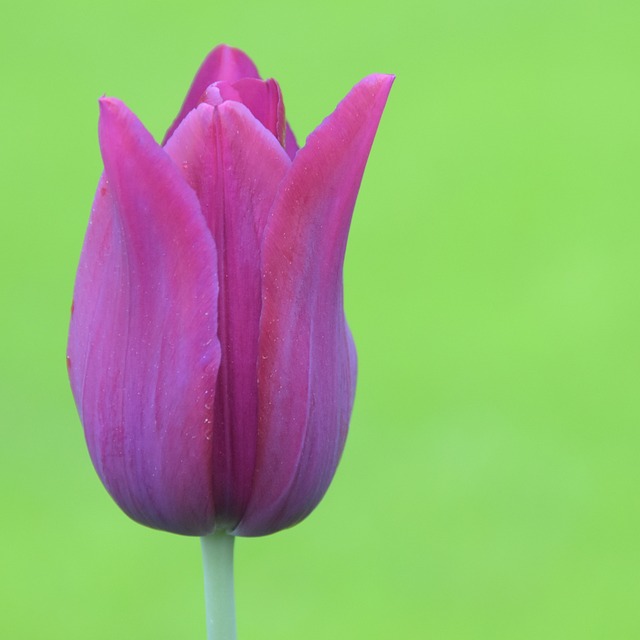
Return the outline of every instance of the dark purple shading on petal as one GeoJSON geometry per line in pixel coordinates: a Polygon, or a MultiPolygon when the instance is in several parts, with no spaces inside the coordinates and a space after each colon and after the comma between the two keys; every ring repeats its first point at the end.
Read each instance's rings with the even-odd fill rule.
{"type": "Polygon", "coordinates": [[[393,79],[389,76],[375,75],[361,81],[307,140],[306,145],[296,155],[291,168],[281,186],[265,232],[262,254],[262,310],[260,325],[258,373],[259,415],[259,435],[255,478],[250,502],[243,518],[234,531],[237,535],[264,535],[294,524],[306,517],[322,498],[335,472],[344,444],[354,396],[356,370],[355,351],[344,316],[343,303],[342,268],[351,217],[365,165],[393,79]]]}
{"type": "Polygon", "coordinates": [[[285,142],[284,147],[292,161],[299,149],[296,138],[290,126],[287,121],[285,129],[285,142]]]}
{"type": "Polygon", "coordinates": [[[219,45],[210,52],[201,65],[194,79],[179,113],[166,133],[162,145],[166,143],[185,116],[198,105],[207,87],[215,82],[220,81],[232,83],[243,78],[260,78],[259,74],[255,65],[249,57],[241,50],[225,45],[219,45]]]}
{"type": "Polygon", "coordinates": [[[165,148],[198,196],[204,217],[214,238],[218,253],[219,295],[219,337],[223,348],[214,411],[213,483],[216,508],[216,527],[231,528],[238,522],[249,500],[255,465],[258,415],[257,374],[259,321],[261,308],[260,253],[265,224],[279,185],[290,165],[289,157],[276,139],[251,113],[244,105],[234,101],[224,101],[215,106],[201,104],[185,118],[165,148]]]}
{"type": "Polygon", "coordinates": [[[70,381],[83,424],[92,461],[107,490],[130,517],[149,526],[181,534],[201,535],[209,533],[215,524],[212,484],[212,416],[220,350],[217,334],[217,254],[195,195],[169,157],[122,102],[106,98],[101,100],[99,132],[105,172],[97,191],[77,274],[68,350],[70,381]]]}

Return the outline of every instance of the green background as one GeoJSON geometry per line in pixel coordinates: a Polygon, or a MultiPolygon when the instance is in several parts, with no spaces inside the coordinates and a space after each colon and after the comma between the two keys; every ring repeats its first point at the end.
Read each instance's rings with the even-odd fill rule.
{"type": "Polygon", "coordinates": [[[64,352],[74,273],[101,164],[96,136],[97,98],[104,93],[124,99],[158,138],[173,119],[200,60],[220,41],[244,48],[265,74],[280,79],[293,128],[302,141],[357,80],[373,71],[398,75],[362,185],[346,259],[346,305],[361,357],[358,396],[346,451],[334,483],[319,508],[302,525],[268,538],[239,540],[235,551],[240,640],[433,638],[439,640],[640,638],[640,400],[640,182],[640,5],[637,1],[471,0],[285,2],[81,2],[40,0],[2,11],[0,23],[0,162],[1,264],[0,365],[0,638],[77,640],[205,638],[198,541],[141,528],[118,512],[91,467],[66,378],[64,352]]]}

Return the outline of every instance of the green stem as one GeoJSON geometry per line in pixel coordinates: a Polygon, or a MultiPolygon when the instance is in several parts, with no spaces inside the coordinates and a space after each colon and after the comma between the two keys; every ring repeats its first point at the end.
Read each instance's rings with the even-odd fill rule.
{"type": "Polygon", "coordinates": [[[204,574],[207,627],[207,640],[236,640],[236,629],[233,572],[233,553],[234,537],[224,532],[212,534],[201,538],[204,574]]]}

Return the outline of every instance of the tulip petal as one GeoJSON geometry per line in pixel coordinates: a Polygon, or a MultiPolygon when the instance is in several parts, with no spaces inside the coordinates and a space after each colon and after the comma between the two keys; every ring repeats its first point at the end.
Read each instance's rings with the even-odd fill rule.
{"type": "Polygon", "coordinates": [[[276,138],[280,144],[284,147],[285,131],[284,106],[280,89],[278,84],[275,80],[271,79],[265,81],[252,78],[245,78],[235,83],[217,82],[209,86],[202,95],[201,102],[216,106],[226,101],[235,101],[244,104],[251,112],[276,138]]]}
{"type": "MultiPolygon", "coordinates": [[[[165,135],[162,144],[166,144],[186,115],[200,103],[203,95],[209,86],[217,82],[235,83],[244,79],[262,79],[254,63],[243,51],[226,45],[219,45],[210,52],[198,70],[185,99],[180,111],[165,135]]],[[[284,146],[291,160],[298,151],[298,147],[295,136],[289,124],[285,122],[284,146]]],[[[280,94],[280,100],[282,104],[282,117],[284,120],[284,106],[280,94]]],[[[281,140],[280,128],[276,136],[281,140]]]]}
{"type": "Polygon", "coordinates": [[[136,117],[116,99],[102,99],[99,132],[105,172],[97,191],[76,280],[68,352],[70,377],[93,462],[108,491],[128,515],[146,525],[182,534],[203,535],[214,529],[214,510],[212,486],[212,410],[220,352],[217,336],[217,282],[215,245],[203,219],[197,198],[166,153],[159,147],[136,117]]]}
{"type": "Polygon", "coordinates": [[[285,140],[284,147],[292,161],[299,149],[296,138],[290,126],[287,121],[285,129],[285,140]]]}
{"type": "Polygon", "coordinates": [[[216,506],[216,526],[231,528],[239,521],[249,499],[255,464],[256,430],[258,410],[257,381],[258,337],[261,302],[260,252],[267,217],[279,186],[291,163],[285,151],[275,138],[244,105],[233,101],[225,101],[215,106],[203,103],[188,115],[164,148],[198,195],[204,217],[214,238],[218,252],[219,296],[219,331],[222,353],[214,411],[214,498],[216,506]]]}
{"type": "Polygon", "coordinates": [[[201,103],[205,103],[212,106],[216,106],[227,100],[242,102],[240,95],[233,85],[226,82],[217,82],[207,87],[200,100],[201,103]]]}
{"type": "Polygon", "coordinates": [[[241,97],[241,102],[247,106],[255,117],[274,135],[281,145],[284,145],[285,129],[284,105],[280,88],[276,80],[270,79],[264,81],[251,78],[245,78],[232,84],[241,97]]]}
{"type": "Polygon", "coordinates": [[[257,68],[250,58],[242,50],[225,45],[219,45],[210,52],[201,65],[192,83],[179,113],[165,135],[162,145],[166,143],[185,116],[199,104],[201,98],[208,86],[218,81],[222,81],[232,83],[243,78],[260,78],[257,68]]]}
{"type": "Polygon", "coordinates": [[[368,155],[393,79],[389,76],[376,75],[366,78],[358,84],[308,139],[306,146],[298,152],[277,196],[265,232],[262,255],[262,288],[263,302],[260,323],[258,376],[259,380],[259,435],[253,491],[245,515],[233,533],[240,535],[264,535],[294,524],[307,516],[324,495],[337,466],[345,441],[355,388],[355,349],[344,317],[343,302],[342,268],[351,216],[368,155]]]}

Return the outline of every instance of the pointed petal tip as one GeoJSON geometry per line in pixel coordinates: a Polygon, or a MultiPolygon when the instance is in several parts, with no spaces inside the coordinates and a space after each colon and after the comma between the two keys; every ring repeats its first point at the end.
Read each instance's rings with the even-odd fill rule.
{"type": "Polygon", "coordinates": [[[108,121],[112,121],[120,116],[124,116],[131,113],[130,111],[123,101],[117,98],[104,95],[98,99],[99,111],[99,116],[100,126],[102,126],[105,120],[108,121]]]}
{"type": "Polygon", "coordinates": [[[391,85],[396,78],[396,74],[373,73],[365,77],[381,84],[386,84],[391,85]]]}
{"type": "Polygon", "coordinates": [[[395,74],[372,74],[365,77],[360,84],[369,85],[374,91],[383,93],[387,97],[396,78],[395,74]]]}
{"type": "Polygon", "coordinates": [[[99,108],[101,113],[107,110],[111,110],[117,107],[117,106],[120,101],[116,98],[111,97],[104,94],[98,99],[99,108]]]}
{"type": "Polygon", "coordinates": [[[125,104],[117,98],[104,96],[99,99],[98,136],[101,150],[103,155],[103,161],[106,161],[105,153],[110,149],[118,148],[123,142],[123,138],[128,130],[143,126],[137,120],[135,116],[125,104]]]}

